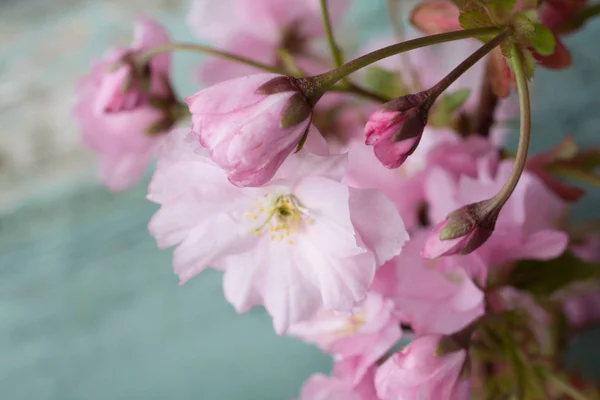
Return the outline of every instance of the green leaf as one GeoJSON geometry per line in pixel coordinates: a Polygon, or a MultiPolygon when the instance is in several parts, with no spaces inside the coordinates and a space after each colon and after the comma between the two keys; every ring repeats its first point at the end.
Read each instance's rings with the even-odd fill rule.
{"type": "Polygon", "coordinates": [[[551,30],[541,24],[537,23],[534,26],[534,33],[529,39],[531,46],[535,49],[537,53],[543,56],[546,56],[554,54],[556,46],[556,40],[554,35],[551,30]]]}
{"type": "Polygon", "coordinates": [[[483,9],[473,9],[473,10],[462,12],[459,17],[459,21],[461,26],[465,29],[483,28],[495,25],[491,19],[488,13],[483,9]]]}
{"type": "Polygon", "coordinates": [[[515,35],[520,38],[524,38],[528,41],[535,33],[535,24],[533,20],[529,18],[527,14],[522,12],[519,12],[512,17],[512,27],[513,25],[515,35]]]}
{"type": "Polygon", "coordinates": [[[477,9],[485,9],[485,4],[483,1],[479,0],[452,0],[453,3],[462,11],[469,11],[477,9]]]}
{"type": "Polygon", "coordinates": [[[453,121],[453,113],[463,106],[471,93],[470,89],[461,89],[453,92],[444,94],[435,107],[430,113],[429,119],[430,125],[438,127],[451,126],[453,121]]]}
{"type": "Polygon", "coordinates": [[[548,296],[558,290],[578,281],[585,281],[600,276],[600,265],[598,264],[584,262],[568,252],[555,259],[547,261],[528,260],[519,262],[511,272],[506,283],[518,289],[526,291],[536,296],[548,296]]]}
{"type": "Polygon", "coordinates": [[[512,13],[515,7],[516,0],[490,0],[487,5],[489,11],[491,15],[492,19],[494,19],[497,24],[505,24],[509,20],[512,13]]]}
{"type": "Polygon", "coordinates": [[[402,81],[401,76],[397,73],[379,67],[373,66],[367,68],[365,72],[365,83],[377,94],[387,98],[394,98],[408,94],[408,90],[402,81]]]}

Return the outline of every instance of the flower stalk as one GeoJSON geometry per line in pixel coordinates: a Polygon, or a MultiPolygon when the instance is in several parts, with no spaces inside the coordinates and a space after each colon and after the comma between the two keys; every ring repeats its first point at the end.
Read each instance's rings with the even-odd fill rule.
{"type": "Polygon", "coordinates": [[[410,40],[385,47],[359,57],[323,74],[307,78],[306,86],[310,88],[314,93],[308,94],[312,97],[319,97],[337,82],[357,71],[367,66],[386,58],[412,50],[437,44],[475,37],[484,37],[500,33],[501,29],[496,27],[489,27],[455,31],[428,36],[410,40]]]}
{"type": "Polygon", "coordinates": [[[510,197],[517,185],[526,164],[530,139],[531,123],[531,114],[529,88],[525,71],[523,55],[517,45],[513,44],[511,51],[513,68],[515,75],[519,99],[520,115],[520,132],[518,148],[511,173],[509,178],[497,195],[490,200],[490,204],[494,208],[500,209],[510,197]]]}
{"type": "Polygon", "coordinates": [[[177,50],[203,53],[219,57],[251,66],[264,71],[284,75],[288,74],[288,72],[281,68],[263,63],[244,57],[236,55],[232,53],[216,49],[209,46],[186,43],[170,43],[150,48],[138,54],[139,60],[142,63],[147,63],[156,55],[167,52],[172,52],[177,50]]]}
{"type": "Polygon", "coordinates": [[[332,27],[330,15],[328,7],[327,0],[320,0],[320,6],[323,25],[325,32],[329,48],[336,67],[340,67],[344,62],[342,53],[340,49],[337,45],[335,39],[332,27]]]}

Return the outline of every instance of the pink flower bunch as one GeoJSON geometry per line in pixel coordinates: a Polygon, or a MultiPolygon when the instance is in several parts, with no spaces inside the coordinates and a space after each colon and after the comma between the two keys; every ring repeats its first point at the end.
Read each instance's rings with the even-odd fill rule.
{"type": "MultiPolygon", "coordinates": [[[[546,343],[554,321],[567,321],[574,330],[600,319],[597,285],[583,286],[585,290],[563,291],[571,283],[596,276],[597,236],[588,233],[576,236],[565,224],[569,197],[559,195],[556,171],[589,178],[588,165],[597,165],[600,152],[576,152],[570,142],[527,164],[528,110],[522,106],[521,143],[514,158],[503,143],[505,122],[516,117],[515,99],[499,100],[486,69],[499,55],[498,45],[524,46],[520,29],[531,28],[524,37],[550,41],[554,33],[538,38],[535,32],[547,32],[537,19],[525,21],[534,11],[505,10],[495,1],[486,14],[477,14],[488,2],[460,2],[461,10],[448,2],[424,1],[413,14],[413,23],[437,32],[461,28],[455,19],[467,9],[472,20],[490,14],[515,15],[519,23],[505,30],[493,26],[483,35],[498,34],[474,51],[475,40],[453,44],[453,54],[472,54],[450,73],[442,62],[443,47],[417,50],[404,60],[392,58],[382,62],[376,50],[341,66],[339,47],[330,30],[339,23],[347,1],[195,0],[188,19],[197,35],[219,48],[170,43],[165,32],[153,22],[140,18],[133,47],[110,53],[80,85],[77,115],[83,126],[85,143],[100,154],[103,181],[113,190],[125,189],[139,179],[160,143],[155,170],[149,184],[147,198],[160,206],[148,226],[159,248],[173,248],[172,266],[182,285],[209,267],[223,272],[223,295],[239,314],[261,305],[271,317],[275,332],[309,342],[333,358],[332,376],[314,375],[303,384],[299,400],[468,400],[484,363],[484,378],[506,382],[507,360],[533,360],[560,353],[546,343]],[[225,57],[202,64],[202,79],[213,84],[178,101],[170,87],[168,49],[201,50],[225,57]],[[172,128],[182,115],[182,105],[191,118],[189,127],[172,128]],[[368,58],[376,68],[349,77],[368,58]],[[317,45],[328,43],[335,63],[317,45]]],[[[562,23],[558,10],[576,11],[560,1],[547,1],[539,13],[542,22],[558,31],[562,23]]],[[[512,59],[521,100],[526,97],[517,56],[512,59]]],[[[518,47],[514,54],[534,56],[518,47]]],[[[517,364],[517,373],[530,369],[517,364]]]]}
{"type": "Polygon", "coordinates": [[[78,98],[74,113],[82,129],[82,137],[84,145],[97,153],[100,159],[99,174],[101,180],[110,190],[119,191],[129,188],[140,179],[153,159],[161,138],[160,134],[168,131],[174,123],[171,107],[176,103],[170,84],[170,54],[166,53],[155,56],[147,64],[141,65],[135,58],[145,50],[169,43],[169,36],[162,27],[150,19],[139,17],[136,21],[134,42],[130,48],[115,48],[108,51],[102,60],[93,64],[90,75],[80,81],[77,90],[78,98]]]}

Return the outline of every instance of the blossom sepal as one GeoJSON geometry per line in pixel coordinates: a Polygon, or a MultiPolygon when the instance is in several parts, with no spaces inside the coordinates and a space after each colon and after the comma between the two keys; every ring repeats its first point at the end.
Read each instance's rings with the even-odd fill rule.
{"type": "Polygon", "coordinates": [[[461,254],[462,255],[468,254],[474,251],[484,244],[493,233],[500,209],[493,200],[487,200],[459,208],[448,215],[446,219],[436,226],[433,230],[425,244],[422,254],[423,257],[432,259],[437,257],[461,254]]]}

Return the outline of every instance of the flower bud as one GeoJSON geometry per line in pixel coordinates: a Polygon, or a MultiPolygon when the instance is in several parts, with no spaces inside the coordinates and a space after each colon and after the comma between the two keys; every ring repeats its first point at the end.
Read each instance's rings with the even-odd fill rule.
{"type": "Polygon", "coordinates": [[[229,80],[205,89],[185,99],[192,114],[192,129],[203,146],[209,149],[212,160],[227,172],[229,180],[236,186],[260,186],[269,181],[285,159],[296,147],[308,131],[312,117],[312,105],[305,97],[296,79],[290,77],[273,74],[258,74],[229,80]]]}
{"type": "Polygon", "coordinates": [[[391,356],[376,372],[375,383],[378,395],[382,400],[405,399],[466,400],[470,398],[470,382],[464,368],[468,366],[467,351],[462,349],[441,355],[436,354],[441,337],[437,335],[426,335],[415,340],[401,351],[391,356]]]}
{"type": "Polygon", "coordinates": [[[144,50],[169,43],[169,39],[164,29],[154,21],[139,17],[136,21],[136,38],[131,48],[115,48],[110,51],[105,59],[109,66],[105,71],[95,99],[94,111],[97,116],[104,114],[116,113],[134,110],[146,104],[152,96],[164,98],[173,96],[169,80],[170,58],[168,54],[160,54],[148,59],[137,56],[143,54],[144,50]]]}
{"type": "Polygon", "coordinates": [[[398,168],[416,149],[421,139],[427,121],[430,105],[424,93],[400,97],[387,103],[379,110],[372,114],[365,127],[366,145],[373,145],[375,155],[384,166],[391,169],[398,168]]]}
{"type": "Polygon", "coordinates": [[[460,254],[464,255],[472,252],[481,246],[492,235],[499,212],[499,208],[493,206],[492,200],[487,200],[482,202],[471,204],[454,211],[447,216],[447,218],[435,227],[428,238],[422,251],[422,256],[429,259],[445,256],[460,254]]]}

